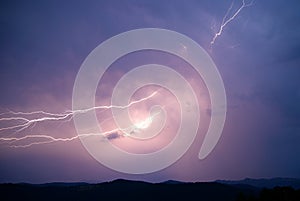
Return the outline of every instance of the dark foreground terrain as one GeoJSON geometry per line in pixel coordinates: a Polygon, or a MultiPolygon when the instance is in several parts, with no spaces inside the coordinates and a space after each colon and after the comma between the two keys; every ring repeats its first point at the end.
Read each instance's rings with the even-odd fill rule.
{"type": "Polygon", "coordinates": [[[294,187],[281,186],[286,183],[286,180],[279,182],[277,187],[269,188],[264,188],[264,183],[270,184],[269,180],[265,181],[253,180],[254,185],[249,185],[250,180],[244,180],[237,182],[228,182],[224,181],[214,182],[184,183],[174,181],[170,181],[162,183],[154,184],[136,181],[116,180],[117,181],[107,182],[99,184],[75,183],[54,183],[33,185],[31,184],[0,184],[0,200],[4,201],[7,200],[77,200],[118,200],[123,201],[127,200],[134,201],[134,200],[145,201],[151,200],[156,201],[160,200],[171,201],[182,200],[186,201],[190,200],[219,201],[239,201],[243,200],[280,201],[300,201],[300,189],[296,189],[293,184],[298,185],[299,179],[289,183],[294,187]]]}

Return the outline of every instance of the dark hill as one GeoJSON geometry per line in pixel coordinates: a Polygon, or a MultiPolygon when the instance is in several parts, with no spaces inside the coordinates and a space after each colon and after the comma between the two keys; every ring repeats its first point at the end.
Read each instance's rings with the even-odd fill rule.
{"type": "Polygon", "coordinates": [[[284,197],[288,197],[289,201],[298,200],[300,194],[300,190],[297,191],[292,188],[279,188],[267,191],[245,184],[226,184],[215,182],[209,182],[187,183],[172,181],[154,184],[140,181],[115,180],[114,181],[97,184],[77,183],[67,183],[33,184],[0,184],[0,192],[1,200],[46,200],[105,200],[136,201],[156,201],[165,200],[176,201],[182,200],[187,201],[191,200],[204,201],[215,201],[256,200],[264,200],[259,198],[263,195],[268,201],[270,196],[279,195],[283,193],[288,193],[288,196],[284,194],[284,197]]]}
{"type": "Polygon", "coordinates": [[[291,187],[295,189],[300,189],[300,179],[292,178],[280,178],[262,179],[253,179],[247,178],[243,180],[232,181],[226,180],[218,180],[217,182],[225,184],[236,185],[244,184],[245,185],[250,185],[259,188],[268,188],[283,187],[287,186],[291,187]]]}

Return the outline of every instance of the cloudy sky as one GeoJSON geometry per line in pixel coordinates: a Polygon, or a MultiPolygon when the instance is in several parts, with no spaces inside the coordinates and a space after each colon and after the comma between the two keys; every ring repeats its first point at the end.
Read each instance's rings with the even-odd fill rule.
{"type": "MultiPolygon", "coordinates": [[[[0,1],[0,88],[1,96],[0,100],[1,118],[20,117],[8,111],[22,112],[45,111],[57,114],[72,109],[72,100],[73,86],[78,72],[83,62],[92,50],[107,39],[129,30],[144,28],[160,28],[172,30],[188,36],[206,50],[216,65],[224,82],[227,98],[227,116],[222,135],[217,145],[207,158],[201,161],[197,158],[210,118],[210,100],[203,80],[195,74],[188,64],[175,56],[157,51],[146,51],[136,52],[116,61],[104,75],[98,86],[95,101],[98,105],[109,105],[113,87],[125,73],[138,66],[150,63],[160,63],[170,66],[185,77],[193,88],[198,99],[201,116],[198,134],[193,144],[183,157],[171,166],[155,173],[136,175],[125,174],[109,169],[101,164],[90,155],[78,139],[65,142],[54,142],[24,147],[14,147],[14,145],[24,145],[45,139],[29,139],[9,142],[0,140],[0,182],[30,182],[39,183],[55,181],[76,181],[99,182],[120,178],[142,180],[156,182],[170,179],[188,181],[203,181],[221,179],[230,179],[282,177],[300,177],[300,19],[300,2],[296,0],[287,1],[256,0],[250,6],[246,7],[229,23],[225,26],[221,34],[211,46],[211,41],[220,28],[223,18],[230,7],[229,18],[242,6],[242,1],[219,1],[215,0],[187,1],[176,0],[172,1],[136,1],[132,0],[120,1],[0,1]]],[[[137,142],[118,133],[113,133],[109,138],[113,144],[130,152],[141,153],[154,151],[166,145],[174,136],[178,127],[178,104],[168,90],[161,89],[158,95],[147,102],[130,108],[134,120],[146,118],[151,104],[162,104],[168,113],[167,126],[160,135],[150,140],[137,142]]],[[[43,134],[59,138],[71,138],[77,135],[72,118],[71,121],[49,121],[37,123],[21,130],[15,129],[0,130],[1,139],[12,137],[43,134]]],[[[111,111],[99,111],[97,117],[104,130],[115,129],[111,111]]],[[[136,93],[133,100],[138,100],[158,90],[158,86],[149,86],[136,93]]],[[[0,127],[6,128],[23,122],[1,120],[0,127]]],[[[25,118],[40,118],[42,114],[36,114],[25,118]]]]}

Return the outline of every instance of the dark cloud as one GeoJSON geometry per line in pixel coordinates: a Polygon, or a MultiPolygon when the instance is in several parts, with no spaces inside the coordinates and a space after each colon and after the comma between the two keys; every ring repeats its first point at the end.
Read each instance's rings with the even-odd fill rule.
{"type": "Polygon", "coordinates": [[[118,138],[123,137],[123,135],[118,133],[119,132],[115,132],[111,133],[107,135],[106,136],[107,139],[109,140],[113,140],[118,138]]]}

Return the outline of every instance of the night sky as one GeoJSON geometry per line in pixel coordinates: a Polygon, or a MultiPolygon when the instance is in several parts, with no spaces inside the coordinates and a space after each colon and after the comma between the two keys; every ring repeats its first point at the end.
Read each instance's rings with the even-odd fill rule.
{"type": "MultiPolygon", "coordinates": [[[[166,180],[197,181],[208,181],[220,179],[228,179],[290,177],[300,178],[300,13],[300,2],[296,0],[256,0],[249,6],[244,8],[232,21],[225,26],[222,33],[211,47],[210,41],[219,30],[224,16],[231,5],[231,1],[204,0],[142,1],[127,0],[121,1],[105,1],[1,1],[0,6],[0,105],[1,117],[15,116],[8,111],[22,112],[43,111],[59,113],[72,109],[72,93],[76,76],[83,62],[92,50],[107,39],[129,30],[144,28],[161,28],[175,31],[191,38],[206,50],[216,65],[223,80],[227,97],[227,116],[222,135],[213,151],[203,161],[197,158],[211,114],[208,93],[202,79],[196,76],[187,63],[173,55],[157,51],[147,51],[135,52],[117,60],[106,73],[99,84],[95,100],[98,105],[108,105],[114,85],[124,74],[134,67],[150,63],[159,63],[171,66],[188,80],[195,91],[201,112],[201,120],[198,135],[190,148],[182,158],[168,168],[153,173],[133,175],[118,172],[110,169],[97,162],[87,151],[78,139],[66,142],[54,142],[24,147],[10,147],[33,141],[0,142],[0,182],[25,182],[40,183],[57,181],[72,182],[78,181],[93,182],[101,182],[121,178],[157,182],[166,180]]],[[[152,102],[163,104],[170,113],[164,137],[159,136],[148,143],[144,141],[138,143],[116,133],[109,136],[113,144],[126,150],[137,153],[151,152],[166,145],[172,138],[178,126],[176,108],[180,107],[165,96],[170,92],[165,90],[152,102]]],[[[19,132],[15,129],[0,131],[0,138],[42,134],[49,135],[59,138],[69,138],[77,135],[72,118],[71,121],[48,121],[35,124],[19,132]]],[[[111,121],[109,111],[100,112],[96,114],[105,129],[112,129],[114,125],[111,121]]],[[[138,117],[144,118],[151,102],[132,109],[132,113],[138,117]]],[[[156,89],[155,86],[135,94],[136,100],[156,89]]],[[[231,15],[242,5],[242,1],[234,0],[231,15]]],[[[1,129],[17,122],[0,121],[1,129]]]]}

